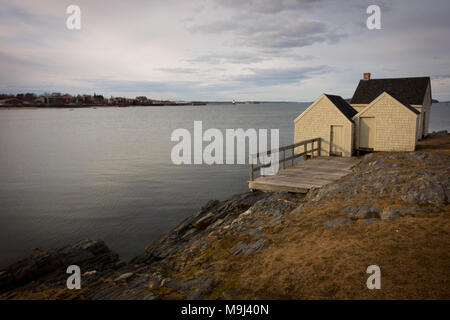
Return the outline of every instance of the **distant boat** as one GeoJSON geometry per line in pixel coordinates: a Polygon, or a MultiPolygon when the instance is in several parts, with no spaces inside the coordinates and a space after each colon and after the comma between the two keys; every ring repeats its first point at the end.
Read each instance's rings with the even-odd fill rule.
{"type": "Polygon", "coordinates": [[[232,103],[232,104],[236,104],[236,102],[233,98],[232,103]]]}
{"type": "Polygon", "coordinates": [[[261,102],[257,101],[246,101],[245,104],[258,104],[261,102]]]}

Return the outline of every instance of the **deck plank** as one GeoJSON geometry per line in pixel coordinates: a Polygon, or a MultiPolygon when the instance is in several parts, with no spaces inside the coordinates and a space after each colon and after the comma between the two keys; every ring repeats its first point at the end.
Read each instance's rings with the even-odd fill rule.
{"type": "Polygon", "coordinates": [[[248,182],[249,189],[267,191],[278,192],[285,191],[299,193],[306,193],[313,187],[318,188],[339,179],[351,172],[351,168],[359,159],[354,157],[350,158],[330,157],[319,157],[296,163],[293,167],[289,167],[285,169],[281,169],[276,175],[266,176],[262,176],[248,182]]]}

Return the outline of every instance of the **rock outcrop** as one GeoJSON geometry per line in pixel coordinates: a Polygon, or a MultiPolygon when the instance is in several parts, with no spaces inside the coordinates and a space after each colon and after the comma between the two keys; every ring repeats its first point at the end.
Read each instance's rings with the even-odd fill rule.
{"type": "Polygon", "coordinates": [[[94,270],[99,273],[104,270],[120,268],[124,264],[119,261],[118,255],[110,251],[103,241],[83,240],[74,244],[51,250],[44,250],[36,249],[31,256],[9,266],[0,272],[0,290],[11,289],[30,282],[56,272],[58,273],[53,279],[58,279],[62,277],[66,277],[65,270],[70,265],[77,265],[84,270],[94,270]]]}

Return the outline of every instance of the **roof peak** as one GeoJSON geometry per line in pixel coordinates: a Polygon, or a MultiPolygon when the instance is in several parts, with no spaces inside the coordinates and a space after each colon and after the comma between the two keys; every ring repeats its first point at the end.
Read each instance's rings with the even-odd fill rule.
{"type": "Polygon", "coordinates": [[[332,95],[324,93],[324,97],[325,95],[343,114],[346,118],[347,117],[351,122],[353,117],[357,114],[357,111],[344,100],[341,96],[337,95],[332,95]]]}
{"type": "Polygon", "coordinates": [[[421,76],[417,77],[405,77],[387,78],[370,78],[370,80],[359,79],[361,80],[359,81],[365,81],[382,80],[393,80],[410,79],[430,79],[430,76],[421,76]]]}

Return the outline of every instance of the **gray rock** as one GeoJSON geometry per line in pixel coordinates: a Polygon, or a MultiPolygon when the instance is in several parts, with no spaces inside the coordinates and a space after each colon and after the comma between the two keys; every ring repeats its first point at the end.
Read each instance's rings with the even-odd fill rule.
{"type": "Polygon", "coordinates": [[[190,291],[199,288],[203,288],[202,291],[205,291],[205,287],[209,287],[212,283],[211,279],[210,279],[205,275],[203,275],[198,278],[186,281],[184,281],[177,279],[165,279],[165,281],[163,281],[161,285],[164,285],[178,290],[179,291],[190,291]],[[205,286],[205,283],[208,283],[208,286],[205,286]]]}
{"type": "Polygon", "coordinates": [[[383,213],[387,213],[398,214],[398,213],[403,214],[407,214],[413,212],[417,210],[415,207],[397,206],[396,206],[390,205],[392,206],[387,206],[383,212],[383,213]]]}
{"type": "Polygon", "coordinates": [[[246,230],[245,233],[253,237],[257,237],[261,235],[262,234],[262,230],[258,228],[250,228],[246,230]]]}
{"type": "Polygon", "coordinates": [[[63,279],[67,276],[66,269],[69,265],[78,265],[82,271],[94,270],[99,271],[107,269],[114,269],[121,265],[117,263],[119,260],[118,255],[110,251],[103,241],[98,240],[83,240],[73,244],[59,248],[50,250],[42,250],[36,249],[31,256],[9,266],[3,270],[0,276],[0,289],[10,288],[11,289],[27,283],[49,274],[54,274],[54,277],[63,279]]]}
{"type": "Polygon", "coordinates": [[[383,220],[392,219],[398,219],[401,217],[397,214],[391,213],[384,213],[381,215],[381,219],[383,220]]]}
{"type": "Polygon", "coordinates": [[[230,251],[233,255],[237,255],[241,254],[247,256],[257,251],[261,250],[264,246],[267,240],[268,239],[262,238],[255,242],[245,243],[242,241],[230,249],[230,251]]]}
{"type": "Polygon", "coordinates": [[[342,214],[346,214],[346,215],[351,217],[356,215],[358,213],[359,209],[359,207],[357,206],[350,206],[346,207],[339,212],[342,214]]]}
{"type": "Polygon", "coordinates": [[[270,225],[268,226],[275,226],[280,224],[282,220],[282,216],[277,216],[270,220],[268,224],[270,225]]]}
{"type": "Polygon", "coordinates": [[[148,283],[148,287],[151,289],[153,288],[157,288],[161,286],[164,279],[160,273],[158,272],[156,272],[151,275],[148,283]]]}
{"type": "Polygon", "coordinates": [[[347,224],[352,223],[352,220],[348,218],[342,217],[340,217],[335,219],[327,221],[324,223],[322,224],[327,228],[334,228],[334,227],[343,225],[347,224]]]}
{"type": "Polygon", "coordinates": [[[287,212],[292,210],[297,207],[296,201],[294,202],[280,198],[279,198],[277,194],[273,194],[275,195],[260,200],[254,204],[250,210],[253,212],[257,212],[260,214],[264,214],[270,216],[279,216],[287,212]]]}
{"type": "Polygon", "coordinates": [[[203,298],[209,292],[210,292],[213,286],[213,280],[209,278],[205,279],[207,280],[203,280],[199,287],[194,289],[186,298],[186,300],[199,300],[203,298]]]}
{"type": "Polygon", "coordinates": [[[118,282],[121,281],[127,281],[134,276],[134,273],[130,272],[126,273],[125,273],[117,277],[114,281],[118,282]]]}
{"type": "Polygon", "coordinates": [[[357,206],[350,206],[345,208],[340,212],[345,214],[350,218],[358,219],[363,218],[379,218],[379,216],[382,211],[383,210],[379,207],[375,207],[369,204],[365,204],[367,205],[357,206]]]}
{"type": "Polygon", "coordinates": [[[431,177],[425,174],[424,176],[415,181],[412,181],[406,184],[404,184],[401,190],[401,200],[408,203],[413,204],[431,204],[437,207],[440,207],[444,205],[447,197],[444,189],[442,185],[435,177],[431,177]]]}
{"type": "Polygon", "coordinates": [[[179,252],[185,251],[191,245],[191,241],[204,235],[225,224],[228,224],[235,219],[236,215],[239,215],[246,211],[257,202],[262,199],[271,197],[272,194],[257,191],[236,195],[225,201],[220,202],[216,200],[208,202],[204,207],[193,216],[187,218],[176,227],[161,237],[146,248],[146,253],[138,257],[134,258],[131,262],[135,264],[143,263],[147,264],[165,259],[179,252]]]}
{"type": "Polygon", "coordinates": [[[94,290],[87,290],[86,295],[86,299],[99,300],[157,300],[160,298],[145,288],[128,288],[121,286],[110,286],[105,284],[98,287],[94,290]]]}
{"type": "Polygon", "coordinates": [[[208,212],[207,214],[199,219],[193,223],[194,227],[199,230],[202,230],[209,226],[210,224],[216,220],[216,216],[211,212],[208,212]]]}
{"type": "Polygon", "coordinates": [[[377,219],[364,219],[360,221],[359,224],[360,225],[370,225],[377,221],[377,219]]]}

